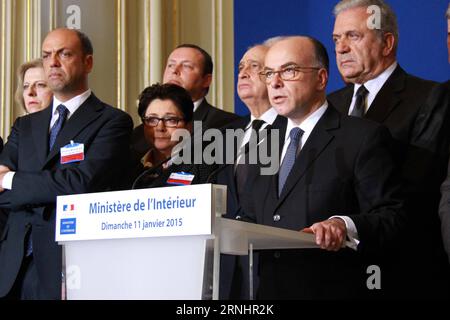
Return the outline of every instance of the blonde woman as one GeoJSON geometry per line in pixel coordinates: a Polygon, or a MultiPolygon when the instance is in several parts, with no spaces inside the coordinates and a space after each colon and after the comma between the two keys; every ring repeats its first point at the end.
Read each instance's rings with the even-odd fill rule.
{"type": "Polygon", "coordinates": [[[36,59],[25,63],[20,66],[17,73],[18,83],[15,95],[16,102],[24,109],[26,113],[32,113],[43,110],[50,105],[53,94],[51,90],[48,86],[43,67],[42,59],[36,59]]]}

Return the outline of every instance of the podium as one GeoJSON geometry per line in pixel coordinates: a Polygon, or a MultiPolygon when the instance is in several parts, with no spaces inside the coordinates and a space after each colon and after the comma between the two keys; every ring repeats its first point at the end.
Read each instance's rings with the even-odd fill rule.
{"type": "Polygon", "coordinates": [[[222,218],[226,205],[226,186],[205,184],[203,185],[183,186],[61,196],[57,200],[56,241],[63,246],[63,288],[65,287],[67,299],[174,299],[181,300],[218,299],[219,285],[220,253],[246,255],[254,250],[316,247],[313,235],[289,230],[254,224],[222,218]]]}

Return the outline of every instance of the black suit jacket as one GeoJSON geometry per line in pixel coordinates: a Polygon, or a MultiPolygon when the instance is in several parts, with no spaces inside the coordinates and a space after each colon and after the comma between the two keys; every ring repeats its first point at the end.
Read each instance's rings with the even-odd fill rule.
{"type": "MultiPolygon", "coordinates": [[[[234,219],[240,214],[242,210],[237,189],[235,177],[235,164],[229,164],[220,170],[215,178],[214,183],[227,185],[227,212],[225,217],[228,218],[234,219]]],[[[244,130],[250,123],[250,117],[249,115],[234,122],[223,130],[229,129],[234,130],[240,129],[244,130]]],[[[255,178],[258,173],[257,171],[259,167],[256,163],[255,165],[249,165],[250,170],[244,189],[251,188],[255,178]]],[[[284,117],[278,115],[273,124],[267,127],[268,132],[274,129],[280,130],[278,129],[285,127],[288,120],[284,117]]],[[[235,163],[238,151],[236,148],[235,153],[235,163]]],[[[237,149],[237,141],[234,142],[237,149]]]]}
{"type": "MultiPolygon", "coordinates": [[[[357,251],[345,248],[337,252],[330,252],[319,249],[264,251],[260,252],[260,283],[259,298],[268,299],[326,299],[361,298],[365,293],[367,276],[364,261],[388,247],[401,231],[403,221],[402,202],[398,196],[399,182],[395,178],[395,165],[391,155],[392,142],[389,132],[383,127],[368,121],[341,115],[330,105],[325,113],[316,125],[296,160],[280,197],[278,195],[278,174],[270,176],[259,176],[251,189],[244,199],[246,214],[243,219],[270,226],[295,230],[300,230],[317,222],[325,220],[334,215],[345,215],[350,217],[355,223],[360,241],[357,251]],[[274,215],[279,215],[280,219],[274,219],[274,215]]],[[[285,128],[280,136],[280,149],[284,143],[285,128]]]]}
{"type": "Polygon", "coordinates": [[[446,179],[442,185],[441,188],[442,197],[440,201],[439,212],[440,217],[441,221],[441,229],[442,237],[445,249],[450,262],[450,161],[448,167],[448,174],[446,179]]]}
{"type": "MultiPolygon", "coordinates": [[[[226,255],[221,255],[220,288],[219,299],[249,299],[248,276],[248,261],[247,257],[243,257],[237,262],[236,256],[226,255]]],[[[235,160],[233,164],[225,164],[217,170],[217,174],[211,179],[213,183],[219,184],[227,186],[227,210],[225,218],[234,219],[244,211],[241,206],[240,196],[237,189],[235,175],[235,166],[239,146],[236,138],[233,142],[229,141],[224,143],[224,146],[231,145],[235,146],[234,155],[235,160]]],[[[250,123],[252,116],[248,115],[235,121],[223,128],[224,134],[226,138],[225,130],[244,130],[250,123]]],[[[257,164],[253,165],[247,164],[249,170],[244,189],[251,189],[257,173],[257,164]]],[[[282,127],[286,122],[286,118],[278,116],[270,127],[266,127],[269,131],[275,128],[282,127]]],[[[255,274],[254,279],[254,288],[257,288],[257,277],[255,274]]],[[[254,260],[255,269],[257,264],[257,256],[255,253],[254,260]]],[[[227,150],[223,152],[226,154],[227,150]]]]}
{"type": "MultiPolygon", "coordinates": [[[[399,66],[397,67],[378,93],[364,117],[379,123],[383,123],[390,131],[393,137],[400,142],[407,142],[418,118],[422,107],[429,93],[436,83],[418,78],[408,74],[399,66]]],[[[341,113],[348,114],[353,94],[353,83],[344,88],[330,94],[327,98],[341,113]]]]}
{"type": "Polygon", "coordinates": [[[203,129],[204,130],[212,128],[216,128],[219,129],[226,126],[240,118],[238,115],[216,108],[209,104],[205,98],[202,102],[198,107],[194,113],[193,120],[196,121],[202,121],[203,129]]]}
{"type": "Polygon", "coordinates": [[[113,190],[119,188],[128,165],[128,151],[132,125],[132,121],[129,115],[100,101],[92,94],[67,121],[59,134],[52,150],[48,153],[49,125],[51,117],[52,107],[17,119],[0,158],[0,163],[15,171],[12,188],[0,194],[0,205],[9,207],[11,210],[5,230],[1,238],[0,259],[0,296],[6,295],[13,285],[20,268],[24,254],[25,236],[32,229],[33,253],[41,288],[41,299],[59,299],[61,294],[61,248],[55,241],[55,214],[56,196],[63,195],[113,190]],[[83,143],[85,157],[83,161],[66,164],[60,164],[60,148],[68,144],[72,140],[77,143],[83,143]]]}
{"type": "MultiPolygon", "coordinates": [[[[380,90],[364,118],[384,124],[390,130],[395,142],[395,157],[400,165],[403,182],[403,191],[406,198],[406,210],[408,214],[409,234],[404,237],[404,243],[399,244],[397,251],[387,263],[392,265],[385,267],[385,289],[393,285],[392,297],[430,297],[429,291],[439,297],[450,292],[445,287],[450,287],[450,267],[447,263],[440,234],[439,218],[437,213],[440,195],[439,188],[445,177],[449,151],[450,128],[449,121],[449,92],[437,83],[421,79],[407,74],[399,65],[380,90]],[[422,240],[415,246],[409,245],[416,237],[419,229],[422,240]],[[410,278],[415,278],[415,286],[411,285],[410,278]],[[392,272],[387,269],[394,268],[392,272]],[[444,284],[439,288],[439,283],[444,284]]],[[[348,114],[353,92],[353,84],[348,86],[329,95],[328,99],[344,114],[348,114]]]]}
{"type": "Polygon", "coordinates": [[[0,154],[2,152],[3,146],[3,141],[1,137],[0,138],[0,154]]]}
{"type": "MultiPolygon", "coordinates": [[[[441,187],[441,194],[442,196],[440,201],[439,212],[441,223],[441,229],[442,237],[445,249],[450,262],[450,162],[449,160],[447,172],[447,176],[444,182],[441,187]]],[[[450,80],[442,85],[444,90],[450,91],[450,80]]],[[[446,119],[450,119],[450,117],[447,113],[446,119]]]]}

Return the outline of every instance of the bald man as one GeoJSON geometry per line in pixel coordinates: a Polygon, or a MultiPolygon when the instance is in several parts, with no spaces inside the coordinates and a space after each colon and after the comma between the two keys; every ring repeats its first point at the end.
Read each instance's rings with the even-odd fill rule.
{"type": "Polygon", "coordinates": [[[100,101],[89,89],[88,76],[93,67],[93,49],[89,38],[78,30],[56,29],[47,34],[42,46],[42,55],[45,73],[50,87],[54,93],[52,104],[44,111],[17,118],[0,158],[0,206],[11,209],[0,247],[0,296],[12,299],[61,299],[62,267],[61,247],[55,241],[56,196],[62,195],[106,191],[120,188],[128,161],[129,141],[133,124],[129,115],[100,101]],[[72,141],[84,146],[83,160],[67,163],[61,156],[62,148],[69,149],[72,141]]]}
{"type": "Polygon", "coordinates": [[[260,251],[259,268],[260,284],[257,296],[262,299],[341,299],[360,298],[367,294],[365,257],[370,257],[390,246],[402,227],[402,202],[397,195],[399,184],[395,177],[395,166],[390,153],[390,135],[386,129],[372,122],[342,115],[327,101],[325,92],[328,79],[328,56],[323,45],[316,40],[308,37],[295,36],[282,39],[274,43],[266,54],[264,70],[261,74],[265,79],[271,104],[278,114],[287,118],[287,122],[280,130],[280,167],[276,175],[257,176],[252,187],[243,197],[245,212],[243,219],[261,224],[298,231],[303,229],[314,234],[318,249],[260,251]],[[346,247],[347,238],[354,243],[346,247]]]}

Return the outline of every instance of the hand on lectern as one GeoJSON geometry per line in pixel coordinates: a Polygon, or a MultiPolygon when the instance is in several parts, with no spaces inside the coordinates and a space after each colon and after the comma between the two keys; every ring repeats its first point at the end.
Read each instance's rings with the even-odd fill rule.
{"type": "Polygon", "coordinates": [[[337,251],[346,246],[346,242],[345,244],[347,232],[345,223],[342,219],[338,218],[332,218],[327,220],[313,224],[311,227],[303,229],[303,232],[311,233],[315,234],[316,245],[317,244],[323,249],[330,251],[337,251]]]}

